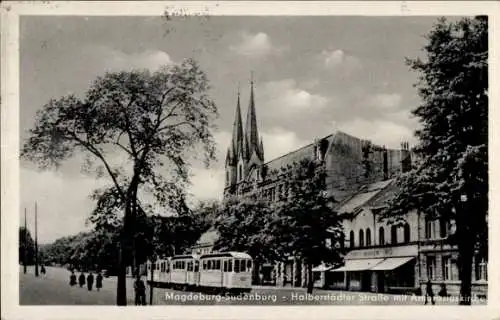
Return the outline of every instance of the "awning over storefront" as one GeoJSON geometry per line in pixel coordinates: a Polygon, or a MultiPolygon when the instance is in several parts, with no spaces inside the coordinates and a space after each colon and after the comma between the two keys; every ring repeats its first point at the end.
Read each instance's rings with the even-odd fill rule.
{"type": "Polygon", "coordinates": [[[311,270],[314,272],[322,272],[327,271],[333,268],[331,266],[321,265],[320,265],[315,267],[311,270]]]}
{"type": "Polygon", "coordinates": [[[346,260],[344,266],[337,269],[331,270],[329,271],[331,272],[335,272],[356,271],[360,271],[369,270],[376,265],[382,262],[385,259],[355,259],[351,260],[346,260]]]}
{"type": "Polygon", "coordinates": [[[377,271],[389,270],[393,270],[414,259],[416,258],[414,257],[396,257],[394,258],[386,258],[385,260],[371,268],[370,270],[377,271]]]}

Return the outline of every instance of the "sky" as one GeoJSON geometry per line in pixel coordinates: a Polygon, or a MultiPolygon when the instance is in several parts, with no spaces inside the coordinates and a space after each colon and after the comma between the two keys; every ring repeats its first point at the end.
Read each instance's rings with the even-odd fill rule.
{"type": "MultiPolygon", "coordinates": [[[[218,148],[217,161],[209,170],[197,165],[193,167],[191,192],[194,199],[221,199],[224,182],[224,161],[232,130],[238,87],[241,93],[242,115],[245,120],[249,97],[251,71],[254,79],[257,120],[260,135],[263,139],[266,162],[338,130],[396,149],[403,140],[415,143],[414,132],[419,122],[411,116],[410,110],[420,103],[414,85],[418,76],[405,65],[405,59],[421,56],[426,34],[432,27],[436,17],[229,17],[184,17],[167,21],[159,17],[87,17],[25,16],[21,19],[20,36],[20,104],[20,126],[21,144],[26,140],[28,129],[33,126],[36,112],[49,100],[71,93],[83,94],[92,80],[105,72],[145,68],[153,71],[165,64],[179,63],[186,58],[195,58],[206,73],[212,87],[211,94],[219,109],[218,130],[214,135],[218,148]]],[[[44,243],[90,228],[84,224],[94,205],[88,194],[106,182],[84,174],[80,170],[82,157],[74,157],[57,171],[40,171],[32,164],[21,161],[21,222],[26,207],[32,224],[35,200],[38,204],[39,224],[39,242],[44,243]]]]}

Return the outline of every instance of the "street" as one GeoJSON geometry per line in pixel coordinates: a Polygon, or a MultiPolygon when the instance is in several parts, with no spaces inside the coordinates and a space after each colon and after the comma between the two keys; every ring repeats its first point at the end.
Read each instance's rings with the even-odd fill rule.
{"type": "MultiPolygon", "coordinates": [[[[259,287],[254,287],[250,294],[238,296],[225,296],[204,294],[197,292],[188,292],[159,288],[154,288],[153,305],[288,305],[424,305],[424,296],[411,296],[339,291],[331,291],[315,289],[313,295],[307,295],[305,289],[301,288],[259,287]]],[[[77,286],[73,287],[69,286],[69,272],[61,268],[47,267],[47,274],[35,277],[32,267],[25,275],[20,268],[20,305],[116,305],[116,277],[104,278],[103,287],[98,293],[94,287],[93,291],[88,291],[86,287],[81,288],[77,286]]],[[[133,278],[127,278],[127,289],[128,305],[134,305],[133,278]]],[[[458,305],[457,297],[452,297],[444,301],[436,298],[436,305],[458,305]]],[[[473,300],[473,304],[486,304],[486,301],[473,300]]],[[[149,286],[147,292],[147,301],[149,304],[149,286]]]]}

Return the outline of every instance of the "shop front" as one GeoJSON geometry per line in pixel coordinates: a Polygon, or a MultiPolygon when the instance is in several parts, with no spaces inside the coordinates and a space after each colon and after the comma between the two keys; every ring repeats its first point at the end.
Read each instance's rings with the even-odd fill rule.
{"type": "Polygon", "coordinates": [[[327,283],[327,286],[336,289],[341,289],[351,291],[378,292],[406,292],[415,290],[418,286],[417,276],[418,272],[416,261],[418,253],[417,245],[408,245],[404,246],[351,250],[344,259],[345,263],[342,267],[326,271],[339,275],[332,277],[337,280],[332,283],[327,283]],[[343,283],[340,283],[340,279],[343,279],[343,283]]]}

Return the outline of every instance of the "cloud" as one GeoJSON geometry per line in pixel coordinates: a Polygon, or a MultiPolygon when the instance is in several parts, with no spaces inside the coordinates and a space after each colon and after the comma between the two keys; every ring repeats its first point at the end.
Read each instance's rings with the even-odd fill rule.
{"type": "Polygon", "coordinates": [[[174,63],[170,56],[166,52],[158,50],[148,50],[128,54],[118,50],[104,46],[99,46],[92,49],[94,56],[98,56],[105,66],[106,69],[110,71],[121,70],[146,69],[151,71],[155,71],[162,66],[166,65],[170,65],[174,63]]]}
{"type": "Polygon", "coordinates": [[[269,82],[264,85],[258,95],[259,103],[263,105],[262,110],[281,117],[306,113],[312,113],[322,109],[329,103],[330,99],[321,95],[312,93],[304,89],[299,87],[295,80],[291,79],[285,79],[285,80],[269,82]]]}
{"type": "Polygon", "coordinates": [[[402,97],[401,95],[396,93],[388,94],[383,93],[381,94],[377,94],[373,95],[368,98],[366,103],[368,108],[369,107],[373,107],[388,110],[392,110],[396,109],[400,107],[402,101],[402,97]]]}
{"type": "Polygon", "coordinates": [[[273,128],[273,129],[260,133],[263,140],[265,158],[266,162],[290,152],[310,143],[310,141],[306,141],[299,138],[295,132],[289,131],[284,130],[280,128],[273,128]]]}
{"type": "Polygon", "coordinates": [[[256,34],[241,33],[239,42],[235,45],[232,45],[228,48],[232,51],[244,56],[251,57],[262,57],[267,56],[271,54],[280,54],[283,50],[283,48],[274,47],[269,37],[266,33],[260,32],[256,34]]]}
{"type": "Polygon", "coordinates": [[[338,130],[351,134],[357,137],[371,140],[374,144],[384,145],[390,148],[399,148],[402,141],[407,141],[414,145],[415,141],[416,141],[411,128],[393,121],[385,119],[378,119],[370,120],[359,118],[338,124],[337,125],[338,130]]]}
{"type": "Polygon", "coordinates": [[[192,171],[193,176],[191,180],[192,184],[189,190],[195,200],[201,200],[222,199],[225,181],[224,180],[225,173],[224,169],[207,169],[193,168],[192,171]]]}
{"type": "Polygon", "coordinates": [[[320,57],[323,62],[325,67],[330,70],[334,70],[343,74],[341,75],[346,75],[361,69],[362,65],[359,59],[352,55],[347,54],[346,52],[340,49],[333,50],[325,50],[321,53],[320,57]]]}

